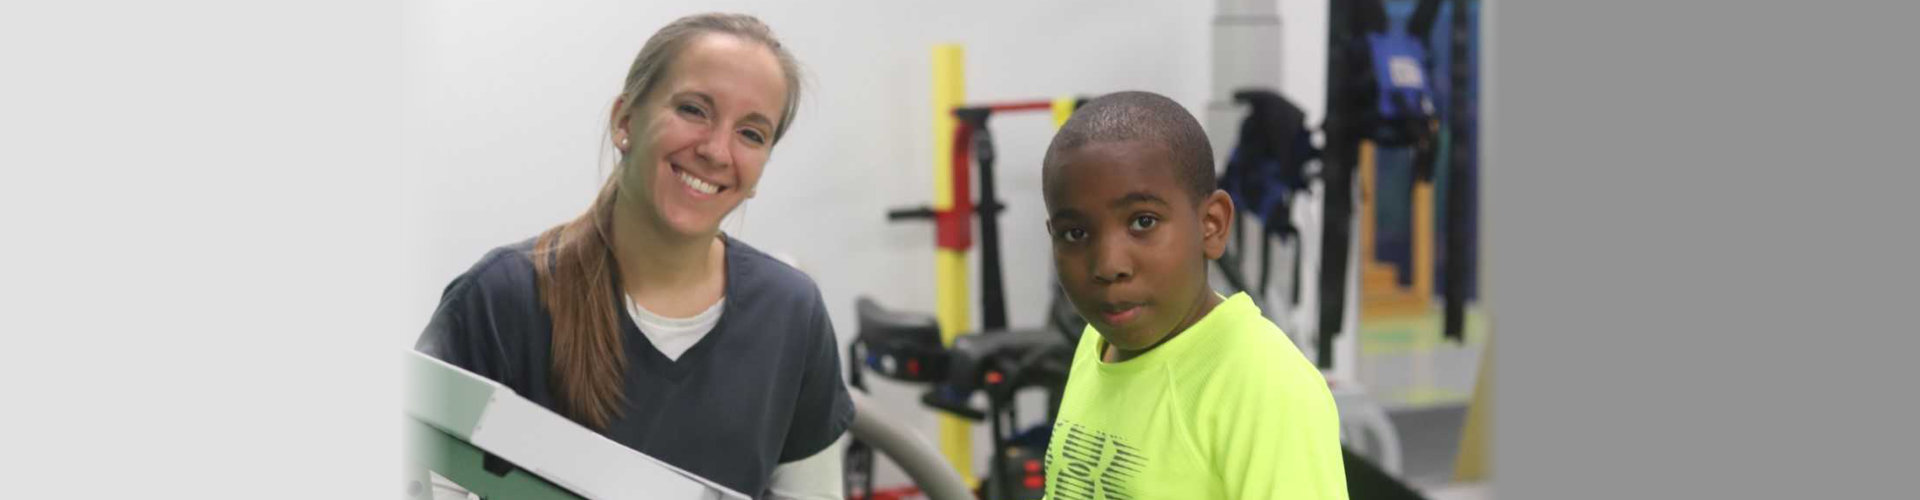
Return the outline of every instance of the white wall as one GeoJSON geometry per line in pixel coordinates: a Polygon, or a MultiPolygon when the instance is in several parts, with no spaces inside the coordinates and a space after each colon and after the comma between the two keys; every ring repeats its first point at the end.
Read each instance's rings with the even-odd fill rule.
{"type": "MultiPolygon", "coordinates": [[[[933,310],[933,231],[930,223],[887,224],[886,209],[927,203],[932,199],[930,49],[936,43],[965,44],[969,101],[1042,98],[1140,88],[1168,95],[1201,115],[1209,88],[1211,2],[1033,2],[1025,1],[915,2],[847,1],[497,2],[420,0],[404,2],[405,182],[413,209],[407,216],[419,253],[411,256],[415,277],[410,304],[423,327],[444,285],[490,248],[528,237],[581,211],[590,200],[612,157],[603,133],[608,109],[634,53],[655,29],[684,14],[708,10],[751,12],[769,23],[806,68],[808,85],[797,123],[775,151],[758,192],[723,228],[759,248],[793,256],[818,281],[843,344],[854,336],[854,297],[869,293],[891,307],[933,310]]],[[[1037,166],[1051,133],[1050,119],[1041,115],[999,117],[993,127],[999,150],[998,187],[1009,208],[1001,218],[1009,320],[1016,326],[1042,324],[1051,273],[1037,166]]],[[[1324,2],[1282,0],[1284,46],[1324,51],[1324,2]]],[[[1317,117],[1322,98],[1324,54],[1283,62],[1285,83],[1304,86],[1301,104],[1317,117]]],[[[882,384],[874,390],[893,413],[917,417],[930,437],[936,428],[930,412],[918,406],[915,388],[882,384]]],[[[412,343],[418,330],[397,332],[395,343],[412,343]]]]}
{"type": "Polygon", "coordinates": [[[1309,126],[1317,127],[1325,115],[1328,20],[1329,0],[1278,0],[1282,34],[1281,49],[1281,88],[1283,93],[1306,113],[1309,126]]]}

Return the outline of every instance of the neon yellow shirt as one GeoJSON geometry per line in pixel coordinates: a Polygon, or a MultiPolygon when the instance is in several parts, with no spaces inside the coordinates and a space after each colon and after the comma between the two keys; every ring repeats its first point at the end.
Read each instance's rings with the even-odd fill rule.
{"type": "Polygon", "coordinates": [[[1330,392],[1318,370],[1243,292],[1224,301],[1187,330],[1138,357],[1114,364],[1101,361],[1105,339],[1089,326],[1078,345],[1046,455],[1046,491],[1051,499],[1347,499],[1336,408],[1330,392]]]}

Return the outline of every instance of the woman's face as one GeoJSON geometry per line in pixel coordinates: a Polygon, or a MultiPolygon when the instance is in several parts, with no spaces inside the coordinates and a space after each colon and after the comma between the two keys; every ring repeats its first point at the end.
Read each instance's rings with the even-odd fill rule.
{"type": "Polygon", "coordinates": [[[663,79],[643,101],[634,103],[624,116],[615,116],[614,144],[625,151],[620,191],[642,211],[649,209],[667,231],[690,236],[716,234],[721,220],[753,193],[773,145],[774,131],[786,104],[786,81],[774,53],[759,43],[727,34],[706,34],[692,41],[668,68],[663,79]]]}

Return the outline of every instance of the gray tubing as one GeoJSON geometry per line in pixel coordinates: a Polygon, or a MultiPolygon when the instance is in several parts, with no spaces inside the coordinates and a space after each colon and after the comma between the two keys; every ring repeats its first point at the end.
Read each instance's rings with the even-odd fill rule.
{"type": "Polygon", "coordinates": [[[898,465],[930,500],[973,500],[975,496],[952,466],[946,462],[933,445],[891,417],[882,413],[868,397],[857,390],[850,390],[855,410],[855,416],[850,429],[854,437],[866,443],[898,465]]]}

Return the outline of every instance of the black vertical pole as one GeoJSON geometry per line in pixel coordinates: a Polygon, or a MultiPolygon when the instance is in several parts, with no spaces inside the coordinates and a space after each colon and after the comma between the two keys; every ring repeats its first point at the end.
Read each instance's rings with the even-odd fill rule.
{"type": "Polygon", "coordinates": [[[1317,365],[1324,370],[1332,367],[1332,340],[1342,327],[1351,204],[1351,167],[1357,156],[1362,108],[1355,107],[1356,70],[1367,70],[1354,62],[1356,48],[1362,49],[1363,34],[1354,18],[1353,1],[1329,0],[1329,46],[1327,114],[1324,127],[1327,145],[1323,157],[1323,181],[1325,189],[1318,294],[1318,334],[1316,339],[1317,365]]]}
{"type": "Polygon", "coordinates": [[[984,331],[999,331],[1007,328],[1006,305],[1003,282],[998,224],[998,214],[1002,206],[997,196],[994,175],[995,152],[991,133],[987,125],[990,109],[959,109],[960,118],[968,122],[973,132],[971,148],[973,157],[978,166],[981,196],[978,206],[979,222],[981,230],[981,270],[983,321],[984,331]]]}
{"type": "Polygon", "coordinates": [[[1449,119],[1451,142],[1449,164],[1450,176],[1447,194],[1445,229],[1446,236],[1443,273],[1446,278],[1445,291],[1443,338],[1464,342],[1464,310],[1467,297],[1469,238],[1465,225],[1470,216],[1467,197],[1470,188],[1477,180],[1472,164],[1476,141],[1475,134],[1470,125],[1476,116],[1468,85],[1473,68],[1468,53],[1468,42],[1472,34],[1469,30],[1467,0],[1454,0],[1452,4],[1450,39],[1450,92],[1449,119]]]}

